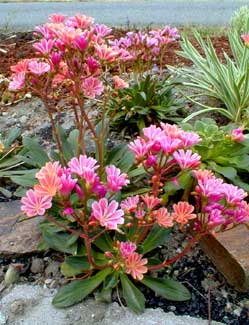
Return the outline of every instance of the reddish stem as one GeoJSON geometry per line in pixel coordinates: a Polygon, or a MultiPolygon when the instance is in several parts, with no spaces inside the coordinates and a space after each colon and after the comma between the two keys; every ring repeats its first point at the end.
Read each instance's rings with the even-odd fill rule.
{"type": "Polygon", "coordinates": [[[197,233],[189,242],[187,246],[183,249],[183,251],[171,259],[163,262],[163,263],[151,266],[148,267],[148,270],[156,270],[172,264],[176,262],[177,260],[181,258],[188,253],[188,252],[200,239],[202,237],[205,235],[209,234],[208,230],[203,232],[197,233]]]}

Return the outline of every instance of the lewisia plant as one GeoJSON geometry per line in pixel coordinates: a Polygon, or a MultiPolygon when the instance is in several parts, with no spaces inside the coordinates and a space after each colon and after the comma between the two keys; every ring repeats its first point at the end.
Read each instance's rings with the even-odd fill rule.
{"type": "Polygon", "coordinates": [[[101,285],[101,290],[98,295],[106,300],[110,299],[112,289],[117,288],[122,287],[122,294],[128,306],[136,312],[143,312],[145,305],[145,298],[133,282],[141,283],[166,298],[176,300],[185,300],[191,298],[188,291],[182,284],[170,279],[156,279],[149,276],[150,271],[160,269],[174,263],[190,250],[197,241],[204,235],[227,230],[249,221],[249,207],[245,200],[247,193],[235,186],[225,183],[210,171],[200,169],[201,157],[192,151],[190,147],[202,141],[195,132],[187,132],[176,126],[162,123],[160,127],[153,125],[143,129],[143,134],[128,145],[135,157],[135,164],[143,170],[148,187],[147,192],[142,195],[132,195],[122,198],[122,190],[129,185],[128,175],[113,165],[107,165],[101,173],[99,161],[86,155],[74,156],[64,167],[57,161],[47,163],[36,175],[37,183],[32,190],[27,191],[26,197],[22,198],[22,209],[29,218],[41,214],[46,218],[41,227],[48,246],[73,255],[67,256],[61,267],[62,273],[68,277],[73,277],[73,281],[60,289],[52,302],[56,307],[63,307],[71,305],[85,298],[88,294],[101,285]],[[181,230],[189,241],[183,250],[175,256],[162,261],[155,258],[156,248],[165,242],[172,228],[181,230]],[[192,174],[192,189],[178,201],[166,207],[163,197],[165,184],[172,182],[176,187],[183,173],[192,174]],[[55,243],[58,237],[63,238],[65,243],[55,243]]]}

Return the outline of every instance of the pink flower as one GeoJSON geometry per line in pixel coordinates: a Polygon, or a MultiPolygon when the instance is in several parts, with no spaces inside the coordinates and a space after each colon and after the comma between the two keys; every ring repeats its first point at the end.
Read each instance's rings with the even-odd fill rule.
{"type": "Polygon", "coordinates": [[[193,132],[182,132],[180,135],[180,137],[182,141],[182,145],[185,147],[189,147],[198,143],[201,142],[201,139],[197,133],[193,132]]]}
{"type": "Polygon", "coordinates": [[[157,141],[159,142],[163,134],[162,130],[154,125],[150,125],[149,127],[145,128],[143,128],[143,133],[144,135],[147,139],[148,140],[152,142],[157,141]]]}
{"type": "Polygon", "coordinates": [[[141,197],[143,201],[144,201],[146,205],[148,210],[152,210],[154,208],[159,204],[161,203],[161,199],[157,198],[158,197],[150,196],[149,194],[145,194],[147,195],[141,196],[141,197]]]}
{"type": "Polygon", "coordinates": [[[147,154],[149,150],[149,146],[145,141],[145,140],[139,137],[138,138],[129,144],[128,147],[135,155],[137,160],[139,160],[143,158],[147,154]]]}
{"type": "Polygon", "coordinates": [[[185,150],[181,149],[176,152],[173,153],[173,155],[175,159],[179,165],[181,169],[196,168],[200,165],[200,161],[201,157],[197,154],[195,153],[193,154],[191,150],[183,151],[185,150]]]}
{"type": "Polygon", "coordinates": [[[235,141],[239,142],[243,141],[245,137],[243,133],[243,129],[239,128],[235,129],[234,129],[232,133],[232,139],[235,141]]]}
{"type": "Polygon", "coordinates": [[[193,173],[197,180],[200,181],[204,182],[205,181],[208,179],[214,179],[215,177],[212,171],[208,170],[202,170],[198,169],[200,170],[194,170],[193,173]]]}
{"type": "Polygon", "coordinates": [[[249,45],[249,34],[245,34],[241,35],[241,37],[243,40],[246,47],[248,47],[249,45]]]}
{"type": "Polygon", "coordinates": [[[89,26],[94,22],[94,19],[91,17],[79,14],[77,14],[73,17],[70,17],[66,23],[66,26],[71,27],[84,29],[89,26]]]}
{"type": "Polygon", "coordinates": [[[116,89],[122,89],[127,88],[129,87],[129,83],[126,82],[118,76],[116,74],[114,77],[113,75],[114,87],[116,89]]]}
{"type": "Polygon", "coordinates": [[[202,181],[198,181],[198,185],[196,187],[196,192],[200,194],[200,195],[209,199],[213,201],[217,201],[221,199],[223,196],[223,189],[222,184],[223,186],[223,181],[224,180],[213,177],[214,178],[207,178],[202,181]]]}
{"type": "Polygon", "coordinates": [[[73,215],[74,213],[74,209],[73,208],[69,206],[70,207],[66,207],[63,211],[62,214],[65,215],[73,215]]]}
{"type": "Polygon", "coordinates": [[[121,242],[120,245],[120,252],[122,257],[125,258],[129,257],[131,255],[135,252],[136,248],[136,244],[132,242],[121,242]]]}
{"type": "Polygon", "coordinates": [[[25,59],[20,61],[15,65],[11,66],[11,68],[10,68],[12,72],[18,73],[23,72],[28,72],[28,66],[29,62],[33,61],[33,59],[25,59]]]}
{"type": "Polygon", "coordinates": [[[146,166],[150,167],[155,165],[157,161],[157,156],[155,155],[149,155],[147,159],[146,160],[146,166]]]}
{"type": "Polygon", "coordinates": [[[34,44],[33,47],[38,51],[43,54],[47,54],[50,53],[54,45],[54,41],[52,40],[43,39],[39,42],[34,44]]]}
{"type": "Polygon", "coordinates": [[[85,155],[80,155],[79,159],[75,157],[69,161],[68,165],[70,168],[72,173],[74,173],[83,178],[84,178],[89,185],[93,185],[95,181],[96,177],[96,175],[95,170],[99,167],[96,160],[92,158],[85,155]]]}
{"type": "Polygon", "coordinates": [[[66,17],[67,17],[67,15],[59,14],[52,14],[50,15],[49,16],[49,17],[52,22],[52,23],[59,24],[64,22],[66,17]]]}
{"type": "Polygon", "coordinates": [[[165,136],[161,138],[160,143],[162,148],[166,155],[170,155],[171,154],[176,150],[178,149],[181,144],[181,140],[174,138],[173,138],[170,136],[165,136]]]}
{"type": "Polygon", "coordinates": [[[45,196],[40,196],[33,190],[28,190],[26,193],[26,197],[22,197],[21,202],[24,204],[21,206],[21,210],[25,212],[28,217],[32,217],[38,215],[44,215],[47,209],[50,209],[52,205],[52,201],[51,197],[45,196]]]}
{"type": "Polygon", "coordinates": [[[160,125],[163,131],[166,136],[169,136],[173,138],[180,138],[181,134],[185,131],[182,131],[182,129],[180,129],[177,125],[173,124],[173,125],[166,123],[166,124],[161,122],[160,125]]]}
{"type": "Polygon", "coordinates": [[[94,219],[98,220],[101,226],[112,230],[117,229],[118,225],[124,223],[124,218],[122,217],[124,214],[123,210],[119,209],[118,211],[118,204],[115,200],[111,201],[109,205],[108,206],[108,202],[106,198],[102,198],[97,203],[97,201],[92,204],[92,215],[94,219]]]}
{"type": "Polygon", "coordinates": [[[90,57],[87,58],[87,64],[89,71],[93,73],[94,72],[98,69],[99,65],[98,63],[94,58],[90,56],[90,57]]]}
{"type": "Polygon", "coordinates": [[[159,226],[167,228],[173,227],[174,223],[172,222],[174,221],[172,217],[168,211],[167,208],[162,207],[156,211],[154,211],[153,216],[157,217],[156,218],[156,221],[159,226]]]}
{"type": "Polygon", "coordinates": [[[117,168],[113,165],[109,165],[111,166],[106,167],[107,181],[107,188],[112,192],[116,192],[122,189],[122,187],[127,185],[128,183],[129,185],[129,181],[127,178],[127,174],[125,173],[121,173],[120,169],[117,168]]]}
{"type": "Polygon", "coordinates": [[[71,175],[66,175],[65,173],[60,176],[60,180],[62,187],[61,185],[60,191],[63,196],[69,196],[72,191],[74,188],[77,182],[77,179],[72,179],[71,175]]]}
{"type": "Polygon", "coordinates": [[[9,90],[14,91],[22,90],[25,86],[25,72],[18,72],[20,73],[16,73],[12,78],[12,79],[9,84],[9,90]]]}
{"type": "Polygon", "coordinates": [[[133,254],[128,257],[125,261],[126,271],[127,274],[131,274],[131,276],[135,279],[141,280],[143,279],[143,275],[145,272],[146,274],[148,270],[146,266],[145,266],[148,262],[148,260],[146,259],[142,259],[142,255],[139,254],[135,252],[133,254]]]}
{"type": "Polygon", "coordinates": [[[110,34],[112,30],[112,29],[103,24],[95,24],[94,29],[94,30],[99,36],[104,37],[110,34]]]}
{"type": "Polygon", "coordinates": [[[88,79],[83,80],[82,84],[82,88],[84,92],[85,95],[90,97],[95,98],[96,95],[101,95],[104,89],[102,81],[99,80],[99,79],[92,77],[86,78],[88,79]]]}
{"type": "Polygon", "coordinates": [[[216,209],[212,209],[209,216],[208,220],[208,224],[209,228],[213,228],[218,226],[219,225],[223,224],[225,221],[225,219],[220,210],[216,209]]]}
{"type": "Polygon", "coordinates": [[[28,66],[30,71],[35,74],[40,76],[41,75],[49,71],[50,71],[50,66],[49,64],[44,62],[43,62],[34,61],[30,62],[28,66]]]}
{"type": "Polygon", "coordinates": [[[116,51],[111,47],[106,46],[108,45],[102,44],[103,45],[96,44],[95,47],[95,52],[99,59],[105,61],[109,62],[113,62],[116,58],[118,54],[118,51],[116,51]]]}
{"type": "Polygon", "coordinates": [[[81,51],[84,51],[87,47],[88,43],[86,38],[82,35],[77,36],[74,40],[73,43],[73,44],[75,47],[81,51]]]}
{"type": "Polygon", "coordinates": [[[122,201],[120,205],[123,210],[127,213],[130,213],[136,210],[139,200],[139,196],[137,195],[135,196],[131,196],[126,199],[122,201]]]}
{"type": "Polygon", "coordinates": [[[61,60],[62,56],[63,55],[59,52],[52,52],[50,56],[51,62],[52,62],[54,66],[58,66],[61,60]]]}
{"type": "Polygon", "coordinates": [[[238,187],[231,184],[223,184],[222,189],[226,200],[228,204],[235,205],[239,205],[242,200],[246,197],[247,197],[247,193],[242,189],[238,188],[238,187]]]}
{"type": "Polygon", "coordinates": [[[177,222],[183,224],[183,225],[187,223],[189,219],[193,219],[196,218],[196,214],[192,214],[193,210],[194,212],[194,207],[187,202],[186,202],[181,201],[176,204],[173,205],[173,209],[174,211],[172,214],[172,215],[177,222]]]}

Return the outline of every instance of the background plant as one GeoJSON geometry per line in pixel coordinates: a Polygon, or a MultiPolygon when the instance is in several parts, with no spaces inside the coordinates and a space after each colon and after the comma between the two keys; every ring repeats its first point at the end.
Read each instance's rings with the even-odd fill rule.
{"type": "Polygon", "coordinates": [[[234,12],[234,13],[231,18],[230,23],[231,28],[239,34],[248,33],[249,29],[248,31],[249,11],[249,7],[247,6],[243,6],[234,12]]]}
{"type": "Polygon", "coordinates": [[[224,55],[225,63],[221,62],[217,55],[210,39],[205,42],[198,32],[195,32],[195,37],[202,50],[203,55],[193,46],[188,38],[183,36],[181,44],[182,51],[177,53],[181,56],[191,61],[195,67],[194,69],[190,67],[174,69],[185,79],[184,86],[201,92],[192,96],[185,96],[203,109],[189,115],[185,120],[186,122],[195,116],[208,111],[216,111],[223,115],[231,121],[239,124],[247,121],[248,117],[249,87],[248,67],[249,51],[242,41],[237,32],[231,32],[229,36],[229,40],[234,59],[233,61],[225,52],[224,55]],[[202,96],[207,96],[216,99],[221,102],[221,107],[212,107],[203,104],[196,99],[202,96]]]}
{"type": "Polygon", "coordinates": [[[235,129],[234,125],[219,127],[213,119],[206,119],[208,118],[197,121],[193,126],[189,124],[182,124],[183,130],[194,131],[201,137],[202,141],[195,145],[194,150],[196,152],[202,157],[202,163],[203,167],[213,171],[217,175],[224,178],[228,181],[242,188],[246,191],[249,191],[248,180],[247,176],[249,171],[249,140],[247,135],[243,135],[243,130],[239,129],[235,129]],[[240,130],[239,134],[236,130],[240,130]],[[236,138],[236,131],[238,135],[236,138]]]}
{"type": "Polygon", "coordinates": [[[184,107],[184,100],[181,98],[177,98],[175,92],[174,92],[176,85],[182,84],[179,79],[173,78],[169,75],[162,80],[161,80],[156,76],[147,75],[146,77],[128,87],[118,90],[118,94],[112,97],[110,105],[109,112],[113,128],[132,133],[145,127],[152,123],[158,123],[161,121],[165,122],[169,121],[174,122],[180,121],[185,114],[184,107]]]}

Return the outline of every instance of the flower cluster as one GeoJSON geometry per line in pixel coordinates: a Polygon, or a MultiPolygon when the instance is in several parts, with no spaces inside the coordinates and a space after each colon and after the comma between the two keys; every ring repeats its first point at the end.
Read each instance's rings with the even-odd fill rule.
{"type": "Polygon", "coordinates": [[[162,186],[166,180],[173,179],[177,184],[177,180],[176,176],[182,171],[196,169],[200,164],[201,157],[188,148],[200,142],[200,138],[196,133],[183,131],[182,129],[175,125],[161,123],[160,127],[153,125],[143,129],[143,136],[140,136],[134,141],[129,144],[129,148],[135,155],[136,160],[138,164],[142,164],[145,170],[152,176],[151,181],[154,185],[154,195],[156,196],[160,187],[162,186]]]}
{"type": "Polygon", "coordinates": [[[194,171],[194,175],[197,180],[197,185],[193,194],[195,195],[197,206],[200,212],[199,215],[199,219],[196,223],[197,229],[205,227],[209,229],[215,229],[217,232],[218,226],[223,230],[235,225],[249,222],[249,206],[244,199],[247,197],[247,193],[243,190],[231,184],[224,183],[222,179],[215,177],[211,171],[205,170],[194,171]]]}
{"type": "Polygon", "coordinates": [[[108,229],[117,229],[118,225],[125,223],[123,217],[124,213],[122,209],[118,209],[118,203],[114,200],[109,201],[104,196],[114,194],[123,188],[129,181],[125,173],[121,173],[120,170],[113,165],[106,167],[106,183],[101,182],[99,177],[96,172],[98,168],[97,161],[93,158],[81,154],[79,158],[74,157],[69,162],[67,167],[62,168],[59,162],[49,162],[35,175],[39,183],[34,186],[34,190],[28,190],[26,197],[22,198],[22,205],[21,209],[30,217],[38,215],[44,215],[46,211],[50,209],[52,205],[52,200],[59,203],[62,210],[62,215],[71,215],[75,217],[77,214],[77,209],[70,203],[70,198],[73,193],[77,194],[78,198],[77,204],[80,208],[80,203],[91,198],[98,199],[91,204],[92,212],[89,218],[92,225],[99,225],[108,229]]]}
{"type": "Polygon", "coordinates": [[[120,62],[129,62],[132,66],[132,72],[144,72],[144,69],[151,69],[154,64],[159,61],[160,65],[166,53],[167,45],[179,39],[179,35],[177,29],[166,26],[162,29],[152,30],[147,33],[142,33],[141,31],[135,32],[127,32],[126,36],[108,42],[116,51],[120,53],[120,57],[119,58],[120,62]]]}

